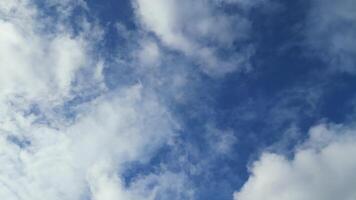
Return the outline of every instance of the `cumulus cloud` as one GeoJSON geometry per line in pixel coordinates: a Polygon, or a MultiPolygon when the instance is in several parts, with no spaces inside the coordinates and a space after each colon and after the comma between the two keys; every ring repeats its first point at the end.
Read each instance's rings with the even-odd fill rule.
{"type": "Polygon", "coordinates": [[[239,192],[234,193],[234,200],[257,200],[261,199],[290,200],[296,200],[303,199],[307,200],[318,199],[341,199],[350,200],[356,198],[356,193],[354,189],[356,186],[356,177],[355,173],[356,167],[356,160],[353,158],[356,151],[356,141],[355,128],[346,126],[331,124],[321,124],[311,128],[309,132],[310,137],[302,146],[295,150],[293,158],[288,158],[284,156],[271,153],[264,153],[259,160],[254,163],[250,169],[251,174],[248,180],[239,192]]]}
{"type": "Polygon", "coordinates": [[[343,72],[354,73],[356,72],[354,65],[355,65],[356,49],[355,45],[356,39],[356,13],[355,15],[356,3],[352,0],[345,0],[335,1],[329,0],[325,1],[317,0],[313,0],[311,3],[311,8],[308,16],[306,34],[308,43],[321,57],[325,61],[331,66],[331,69],[343,72]]]}
{"type": "Polygon", "coordinates": [[[138,22],[145,30],[155,33],[165,46],[182,53],[197,63],[202,70],[212,76],[219,76],[236,70],[249,69],[249,58],[253,53],[254,49],[252,44],[241,46],[239,51],[233,51],[237,49],[234,45],[249,38],[248,36],[250,32],[251,26],[249,19],[244,14],[239,14],[229,15],[222,11],[223,9],[219,1],[186,1],[167,0],[169,1],[155,0],[154,2],[146,0],[135,0],[134,7],[138,22]]]}
{"type": "Polygon", "coordinates": [[[117,173],[122,172],[122,164],[132,161],[147,161],[151,152],[168,138],[172,133],[172,122],[168,113],[157,102],[153,97],[146,96],[140,87],[135,86],[109,97],[103,97],[85,107],[86,112],[81,115],[73,125],[60,129],[54,129],[47,126],[31,123],[31,118],[23,118],[23,124],[15,126],[19,133],[13,129],[1,130],[1,172],[0,181],[3,186],[0,190],[0,196],[7,199],[81,199],[90,190],[94,199],[115,199],[120,191],[127,192],[125,187],[121,185],[117,173]],[[28,141],[28,146],[20,146],[19,142],[28,141]],[[11,137],[19,138],[17,143],[8,139],[11,137]]]}
{"type": "Polygon", "coordinates": [[[64,29],[62,25],[60,31],[53,33],[47,32],[43,27],[47,23],[46,19],[40,21],[36,20],[40,15],[37,9],[27,1],[3,1],[0,5],[0,12],[2,17],[0,21],[1,34],[0,37],[0,58],[2,61],[0,65],[1,74],[0,77],[0,98],[8,98],[12,96],[20,96],[28,101],[40,101],[41,99],[55,101],[59,101],[64,98],[69,96],[74,88],[74,83],[78,78],[78,72],[82,70],[91,71],[94,75],[96,65],[89,55],[89,51],[92,44],[85,39],[86,35],[74,35],[69,28],[64,29]]]}
{"type": "MultiPolygon", "coordinates": [[[[101,29],[83,19],[77,22],[78,30],[74,31],[64,16],[70,16],[74,6],[82,6],[86,10],[84,3],[71,4],[72,1],[45,1],[44,10],[52,6],[63,16],[57,21],[46,15],[34,2],[25,0],[5,0],[0,2],[0,130],[0,198],[10,200],[43,200],[68,200],[91,199],[95,200],[144,199],[149,195],[151,199],[164,198],[167,192],[175,191],[177,195],[190,194],[190,190],[186,190],[185,176],[167,171],[139,178],[128,185],[121,178],[126,162],[148,162],[152,154],[172,136],[178,127],[168,109],[154,89],[139,82],[112,90],[106,87],[104,70],[106,62],[95,52],[96,42],[100,41],[101,29]],[[65,113],[69,108],[74,109],[69,113],[65,113]]],[[[157,46],[149,41],[142,44],[142,49],[136,58],[154,65],[159,59],[160,54],[157,46]]]]}

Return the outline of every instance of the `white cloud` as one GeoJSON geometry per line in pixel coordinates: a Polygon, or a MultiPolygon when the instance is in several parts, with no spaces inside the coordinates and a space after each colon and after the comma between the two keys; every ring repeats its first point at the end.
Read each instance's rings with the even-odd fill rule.
{"type": "Polygon", "coordinates": [[[93,191],[93,200],[127,200],[125,199],[134,200],[139,200],[143,199],[147,200],[166,199],[178,200],[183,199],[189,200],[193,199],[194,190],[190,188],[185,174],[175,173],[163,170],[158,174],[153,173],[146,176],[142,176],[135,180],[129,187],[125,187],[121,180],[116,177],[114,169],[110,169],[111,165],[108,163],[104,163],[98,166],[97,166],[90,171],[89,180],[91,191],[93,191]]]}
{"type": "Polygon", "coordinates": [[[308,43],[322,58],[324,60],[331,65],[331,69],[343,72],[355,73],[356,71],[354,66],[356,62],[356,46],[354,45],[356,42],[356,28],[355,24],[356,20],[356,15],[355,13],[356,5],[353,0],[342,0],[338,1],[326,0],[323,1],[319,0],[313,0],[311,3],[311,8],[308,16],[306,34],[308,43]]]}
{"type": "Polygon", "coordinates": [[[339,125],[328,124],[322,124],[309,129],[310,138],[305,143],[295,151],[293,158],[287,158],[284,156],[271,153],[264,153],[259,160],[255,162],[250,170],[251,174],[248,180],[239,192],[234,193],[234,200],[258,200],[262,199],[287,200],[313,200],[317,199],[330,200],[336,199],[349,200],[356,198],[356,193],[354,188],[356,187],[356,174],[354,173],[356,169],[356,160],[354,156],[356,152],[356,136],[354,127],[347,127],[339,125]]]}
{"type": "Polygon", "coordinates": [[[238,52],[234,51],[233,43],[238,42],[247,38],[250,30],[250,23],[248,19],[241,14],[228,15],[221,11],[222,7],[219,7],[219,2],[198,0],[200,1],[185,1],[170,0],[166,1],[160,0],[151,1],[145,0],[136,0],[134,3],[135,12],[139,23],[143,28],[156,34],[165,45],[170,48],[181,52],[196,62],[201,68],[205,72],[212,76],[219,76],[237,70],[245,69],[249,68],[248,60],[253,53],[253,45],[246,45],[238,52]],[[220,55],[222,51],[231,51],[228,55],[220,55]]]}
{"type": "Polygon", "coordinates": [[[108,162],[99,163],[90,170],[88,175],[88,179],[90,190],[92,193],[92,200],[104,200],[119,199],[117,200],[126,199],[138,199],[133,197],[133,195],[126,191],[122,186],[123,184],[119,178],[115,175],[115,169],[112,169],[112,164],[108,162]]]}
{"type": "Polygon", "coordinates": [[[143,66],[147,67],[152,66],[157,66],[160,64],[161,56],[160,48],[158,46],[154,41],[151,41],[147,39],[141,42],[141,47],[138,52],[137,55],[139,62],[141,62],[143,66]]]}
{"type": "Polygon", "coordinates": [[[84,35],[73,35],[70,30],[62,29],[62,31],[53,33],[46,33],[42,28],[46,22],[45,20],[41,21],[36,20],[38,11],[27,2],[22,0],[17,4],[13,4],[6,1],[0,5],[0,11],[3,17],[0,20],[0,27],[1,31],[0,38],[0,58],[2,61],[0,64],[0,98],[8,98],[12,96],[20,96],[28,101],[40,101],[41,99],[55,101],[59,101],[64,98],[69,96],[73,87],[73,83],[76,79],[77,75],[80,70],[95,70],[95,65],[88,54],[91,43],[85,40],[84,35]]]}
{"type": "MultiPolygon", "coordinates": [[[[172,188],[180,193],[185,193],[182,182],[185,178],[179,174],[173,175],[167,172],[157,175],[149,175],[136,180],[130,187],[123,184],[120,176],[124,172],[123,165],[132,161],[146,163],[150,158],[151,154],[172,136],[177,126],[166,107],[153,89],[139,84],[128,86],[112,91],[106,90],[102,70],[105,64],[95,53],[94,45],[101,32],[84,20],[80,22],[82,32],[75,34],[63,17],[54,26],[48,16],[42,16],[34,4],[26,0],[5,0],[0,2],[0,164],[0,199],[13,200],[77,200],[81,199],[106,200],[131,199],[146,199],[144,195],[149,195],[153,199],[172,188]],[[73,98],[80,98],[93,91],[88,90],[100,91],[93,100],[85,100],[77,105],[69,105],[75,107],[75,115],[68,118],[62,114],[73,98]],[[152,183],[148,179],[155,180],[156,189],[151,190],[152,183]],[[47,26],[52,27],[51,31],[45,30],[47,26]],[[170,187],[163,185],[169,181],[170,187]],[[182,181],[173,182],[181,177],[182,181]]],[[[138,59],[148,59],[153,63],[159,60],[159,52],[154,43],[146,43],[138,59]],[[154,48],[158,52],[150,52],[154,48]]],[[[52,6],[70,16],[69,2],[48,1],[46,6],[52,6]]]]}
{"type": "Polygon", "coordinates": [[[101,199],[108,197],[116,197],[120,191],[129,193],[129,189],[115,186],[119,180],[118,174],[122,173],[121,165],[131,161],[146,162],[152,152],[172,134],[172,121],[166,110],[152,97],[145,95],[141,87],[136,86],[110,96],[103,97],[82,109],[88,110],[72,125],[58,130],[42,125],[31,123],[31,118],[24,118],[25,123],[17,125],[16,129],[1,130],[1,143],[0,156],[1,167],[0,182],[3,186],[0,190],[0,196],[5,199],[19,199],[24,198],[29,199],[70,199],[77,200],[90,191],[94,198],[101,199]],[[26,140],[30,142],[29,146],[21,149],[19,145],[9,140],[9,136],[17,137],[22,141],[26,140]],[[112,173],[109,180],[107,173],[112,173]],[[102,184],[109,184],[101,189],[102,184]]]}
{"type": "Polygon", "coordinates": [[[155,173],[142,177],[132,184],[132,188],[136,193],[141,195],[142,199],[152,200],[159,199],[165,200],[166,199],[179,200],[183,199],[188,200],[194,200],[194,190],[189,183],[188,178],[184,173],[174,173],[163,169],[160,173],[155,173]]]}

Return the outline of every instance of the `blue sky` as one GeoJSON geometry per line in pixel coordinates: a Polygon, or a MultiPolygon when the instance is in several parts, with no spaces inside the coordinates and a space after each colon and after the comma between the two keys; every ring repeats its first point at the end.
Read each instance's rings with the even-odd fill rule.
{"type": "Polygon", "coordinates": [[[355,113],[356,51],[356,2],[352,0],[298,0],[292,1],[270,0],[65,0],[1,0],[0,8],[0,199],[15,200],[175,200],[309,200],[356,199],[356,158],[356,117],[355,113]]]}

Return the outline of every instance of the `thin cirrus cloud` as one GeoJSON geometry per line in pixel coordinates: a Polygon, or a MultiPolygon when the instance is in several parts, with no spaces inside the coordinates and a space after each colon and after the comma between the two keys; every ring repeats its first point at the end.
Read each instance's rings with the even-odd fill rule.
{"type": "Polygon", "coordinates": [[[315,0],[311,2],[311,7],[308,15],[305,32],[308,45],[327,63],[329,64],[331,69],[333,70],[355,74],[355,66],[356,61],[355,59],[356,55],[356,48],[354,44],[356,41],[356,24],[355,26],[356,15],[354,11],[356,9],[356,5],[354,1],[350,0],[332,1],[329,0],[325,1],[315,0]]]}

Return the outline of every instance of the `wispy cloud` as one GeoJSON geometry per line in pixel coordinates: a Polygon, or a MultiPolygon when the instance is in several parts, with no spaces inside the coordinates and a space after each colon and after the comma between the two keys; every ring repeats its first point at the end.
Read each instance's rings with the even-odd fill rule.
{"type": "MultiPolygon", "coordinates": [[[[224,9],[220,1],[177,1],[173,0],[165,1],[158,0],[153,2],[145,0],[138,0],[133,2],[138,23],[146,30],[154,33],[162,42],[166,46],[183,54],[194,61],[196,65],[200,66],[201,70],[214,77],[223,75],[236,70],[248,70],[250,67],[249,59],[254,52],[254,47],[252,43],[243,44],[240,42],[248,40],[251,29],[251,24],[247,16],[241,13],[227,14],[223,11],[224,9]],[[237,52],[228,50],[236,49],[235,44],[241,50],[237,52]]],[[[236,4],[240,2],[228,2],[236,4]]]]}
{"type": "Polygon", "coordinates": [[[356,41],[356,29],[355,27],[356,15],[354,11],[356,8],[354,1],[350,0],[332,1],[326,0],[328,1],[313,0],[311,3],[311,7],[308,16],[306,28],[306,32],[307,42],[315,52],[315,54],[320,56],[324,61],[330,65],[330,69],[343,72],[355,73],[355,68],[354,66],[356,62],[355,58],[356,52],[356,48],[354,44],[356,41]]]}

